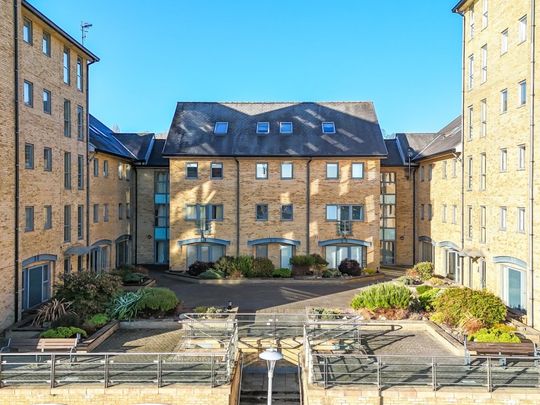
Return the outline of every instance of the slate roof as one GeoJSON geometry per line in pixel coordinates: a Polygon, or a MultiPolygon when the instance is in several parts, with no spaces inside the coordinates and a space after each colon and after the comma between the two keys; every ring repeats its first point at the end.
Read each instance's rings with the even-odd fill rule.
{"type": "Polygon", "coordinates": [[[401,151],[404,159],[407,159],[407,152],[410,147],[412,150],[412,162],[416,162],[423,159],[447,153],[457,152],[461,152],[461,131],[462,125],[460,115],[437,133],[400,133],[396,134],[397,144],[401,151]]]}
{"type": "Polygon", "coordinates": [[[129,160],[135,160],[136,156],[117,139],[113,131],[91,114],[89,116],[89,143],[98,151],[111,154],[129,160]]]}
{"type": "Polygon", "coordinates": [[[147,166],[158,167],[165,167],[169,166],[169,160],[163,156],[163,148],[167,139],[161,138],[156,138],[153,143],[151,152],[149,157],[146,163],[147,166]]]}
{"type": "Polygon", "coordinates": [[[154,135],[153,133],[114,133],[113,135],[135,156],[137,160],[142,161],[146,159],[148,154],[148,150],[151,145],[154,135]]]}
{"type": "Polygon", "coordinates": [[[396,138],[392,139],[384,139],[388,152],[388,158],[381,160],[381,166],[403,166],[407,163],[403,160],[405,158],[403,154],[396,138]]]}
{"type": "Polygon", "coordinates": [[[333,102],[315,103],[311,102],[293,103],[252,103],[178,102],[163,152],[165,156],[314,156],[363,156],[386,157],[387,152],[373,104],[368,102],[333,102]],[[228,133],[224,135],[213,134],[215,122],[224,121],[229,123],[228,133]],[[288,135],[279,133],[279,122],[293,122],[295,133],[288,135]],[[321,124],[326,121],[336,122],[336,134],[322,134],[321,124]],[[257,121],[270,122],[270,134],[256,134],[257,121]]]}

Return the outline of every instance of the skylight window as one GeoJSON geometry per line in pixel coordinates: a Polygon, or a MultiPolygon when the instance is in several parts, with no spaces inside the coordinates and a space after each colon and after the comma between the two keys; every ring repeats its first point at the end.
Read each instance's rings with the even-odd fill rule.
{"type": "Polygon", "coordinates": [[[256,130],[257,134],[268,134],[270,131],[270,123],[268,122],[258,122],[257,124],[257,128],[256,130]]]}
{"type": "Polygon", "coordinates": [[[326,134],[335,134],[336,132],[335,127],[335,123],[333,122],[323,122],[322,125],[322,132],[326,134]]]}
{"type": "Polygon", "coordinates": [[[280,122],[280,133],[283,134],[292,134],[293,132],[293,123],[291,122],[280,122]]]}
{"type": "Polygon", "coordinates": [[[216,122],[215,125],[214,130],[214,134],[218,134],[220,135],[227,134],[228,130],[228,122],[216,122]]]}

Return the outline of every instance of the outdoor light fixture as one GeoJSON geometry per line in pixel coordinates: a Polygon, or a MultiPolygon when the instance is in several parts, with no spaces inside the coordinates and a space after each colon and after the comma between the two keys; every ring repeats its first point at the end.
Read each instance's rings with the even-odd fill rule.
{"type": "Polygon", "coordinates": [[[271,405],[272,401],[272,385],[273,375],[275,367],[276,362],[283,359],[283,355],[274,348],[270,348],[259,354],[259,358],[266,361],[268,370],[268,385],[267,404],[271,405]]]}

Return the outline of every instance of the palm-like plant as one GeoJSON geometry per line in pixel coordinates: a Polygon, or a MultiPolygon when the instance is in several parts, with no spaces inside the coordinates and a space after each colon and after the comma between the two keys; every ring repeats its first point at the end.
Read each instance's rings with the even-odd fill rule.
{"type": "Polygon", "coordinates": [[[40,326],[48,322],[53,322],[69,314],[74,313],[71,310],[72,302],[54,298],[50,301],[42,306],[38,311],[36,316],[31,324],[40,326]]]}

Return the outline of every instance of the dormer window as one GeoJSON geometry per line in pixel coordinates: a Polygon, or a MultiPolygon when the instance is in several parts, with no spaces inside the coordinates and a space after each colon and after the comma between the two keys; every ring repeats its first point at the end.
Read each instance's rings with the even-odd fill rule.
{"type": "Polygon", "coordinates": [[[258,122],[257,124],[257,128],[256,130],[257,134],[268,134],[270,131],[270,123],[268,122],[258,122]]]}
{"type": "Polygon", "coordinates": [[[322,132],[325,134],[335,134],[336,132],[335,127],[335,123],[333,122],[323,122],[322,125],[322,132]]]}
{"type": "Polygon", "coordinates": [[[215,125],[214,130],[214,134],[221,135],[227,134],[228,130],[228,122],[216,122],[215,125]]]}
{"type": "Polygon", "coordinates": [[[293,123],[291,122],[280,122],[280,133],[283,134],[292,134],[293,132],[293,123]]]}

